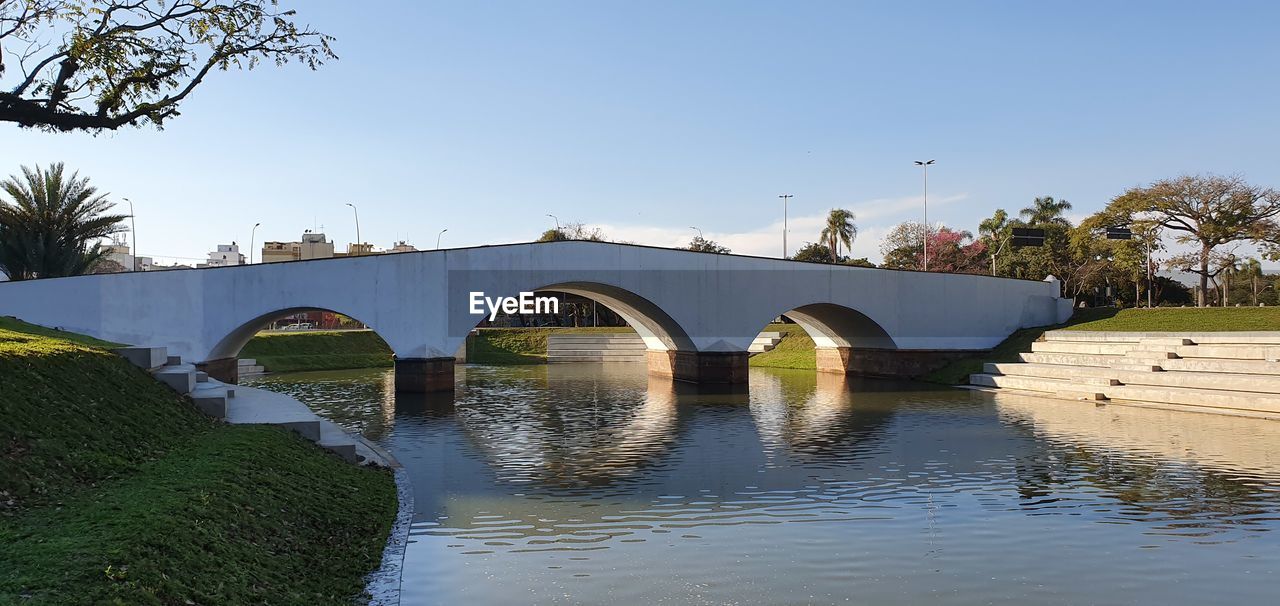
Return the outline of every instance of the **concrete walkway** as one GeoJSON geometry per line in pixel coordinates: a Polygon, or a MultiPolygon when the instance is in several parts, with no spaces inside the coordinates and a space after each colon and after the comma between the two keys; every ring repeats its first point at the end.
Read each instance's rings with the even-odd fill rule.
{"type": "Polygon", "coordinates": [[[386,453],[374,447],[361,438],[349,434],[339,426],[318,416],[304,404],[288,395],[260,389],[236,385],[229,386],[211,379],[207,382],[217,388],[232,388],[235,395],[227,400],[226,421],[232,424],[267,424],[284,426],[289,428],[353,463],[391,466],[392,462],[386,453]]]}

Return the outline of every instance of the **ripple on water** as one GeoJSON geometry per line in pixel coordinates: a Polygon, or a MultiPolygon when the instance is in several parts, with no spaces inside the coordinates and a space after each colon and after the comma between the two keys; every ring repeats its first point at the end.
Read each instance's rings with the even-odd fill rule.
{"type": "Polygon", "coordinates": [[[466,367],[455,397],[397,400],[384,371],[273,376],[255,384],[293,394],[335,421],[360,430],[407,462],[419,504],[406,566],[405,603],[614,602],[728,603],[935,602],[1071,603],[1090,602],[1196,603],[1269,599],[1280,567],[1280,517],[1280,423],[947,390],[910,384],[848,381],[807,372],[753,372],[748,393],[708,394],[648,378],[635,366],[558,365],[520,368],[466,367]]]}

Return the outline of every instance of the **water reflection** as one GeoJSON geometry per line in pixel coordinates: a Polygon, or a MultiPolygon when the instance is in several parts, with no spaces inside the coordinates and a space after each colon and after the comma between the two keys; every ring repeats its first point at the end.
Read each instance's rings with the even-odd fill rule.
{"type": "Polygon", "coordinates": [[[971,602],[1198,602],[1259,599],[1273,590],[1268,575],[1280,571],[1280,544],[1269,531],[1280,525],[1280,423],[1034,399],[792,371],[753,371],[748,391],[709,391],[649,378],[635,364],[465,368],[455,394],[395,398],[383,371],[266,377],[260,384],[296,394],[323,414],[362,431],[396,454],[413,478],[418,509],[406,568],[405,603],[615,602],[828,603],[853,599],[872,603],[971,602]]]}

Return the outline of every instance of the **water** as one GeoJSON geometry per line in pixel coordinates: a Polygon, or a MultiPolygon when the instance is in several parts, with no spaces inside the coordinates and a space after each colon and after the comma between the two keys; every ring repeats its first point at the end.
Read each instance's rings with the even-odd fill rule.
{"type": "Polygon", "coordinates": [[[996,395],[904,383],[852,380],[806,371],[753,370],[745,393],[708,393],[646,376],[642,364],[465,368],[455,394],[395,398],[388,370],[271,375],[253,384],[297,395],[321,414],[367,436],[393,453],[412,475],[417,509],[403,579],[404,604],[626,603],[719,604],[918,603],[1178,604],[1274,602],[1280,586],[1280,422],[996,395]]]}

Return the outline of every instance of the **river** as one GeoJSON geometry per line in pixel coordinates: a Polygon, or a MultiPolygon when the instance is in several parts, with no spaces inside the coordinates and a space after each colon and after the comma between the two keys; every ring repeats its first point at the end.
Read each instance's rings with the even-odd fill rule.
{"type": "Polygon", "coordinates": [[[806,371],[752,369],[749,390],[709,392],[647,376],[642,365],[460,366],[455,395],[394,395],[389,369],[268,375],[245,383],[295,395],[318,413],[382,445],[402,462],[414,483],[416,510],[403,576],[403,604],[920,604],[1030,603],[1049,604],[1180,604],[1272,602],[1280,590],[1280,471],[1280,422],[975,392],[913,383],[849,379],[806,371]]]}

